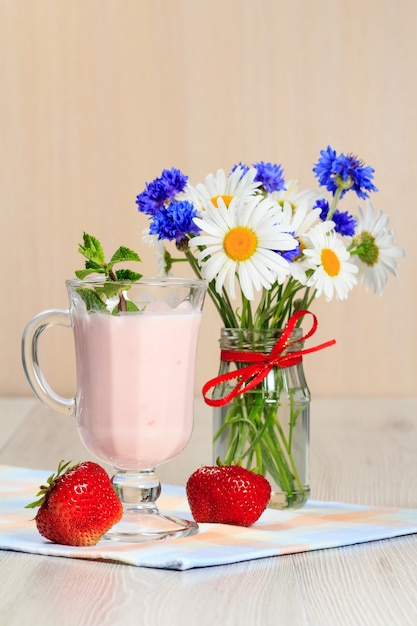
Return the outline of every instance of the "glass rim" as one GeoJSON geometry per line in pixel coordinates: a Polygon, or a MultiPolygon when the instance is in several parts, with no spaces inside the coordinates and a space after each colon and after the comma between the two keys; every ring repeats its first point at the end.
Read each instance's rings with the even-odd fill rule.
{"type": "Polygon", "coordinates": [[[166,276],[161,277],[155,276],[143,276],[136,281],[120,280],[112,281],[108,280],[105,276],[101,275],[102,276],[87,277],[83,279],[75,278],[65,280],[65,285],[75,288],[85,285],[88,286],[100,285],[107,282],[122,286],[130,287],[144,285],[144,286],[159,287],[164,287],[170,285],[174,285],[180,287],[206,287],[208,282],[203,279],[195,278],[186,278],[166,276]]]}
{"type": "MultiPolygon", "coordinates": [[[[268,328],[244,327],[221,327],[221,338],[231,337],[233,333],[245,333],[262,334],[273,337],[276,333],[283,333],[286,327],[268,328]]],[[[301,327],[297,327],[293,329],[292,334],[298,334],[303,332],[301,327]]]]}

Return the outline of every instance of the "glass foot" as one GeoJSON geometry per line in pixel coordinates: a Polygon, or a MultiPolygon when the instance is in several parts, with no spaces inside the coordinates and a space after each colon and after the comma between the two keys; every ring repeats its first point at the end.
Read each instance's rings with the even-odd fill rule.
{"type": "Polygon", "coordinates": [[[152,510],[150,511],[146,510],[129,510],[125,511],[122,520],[114,526],[104,535],[104,539],[109,540],[127,542],[139,542],[186,536],[194,534],[198,531],[198,526],[194,521],[182,519],[175,516],[165,514],[152,510]]]}
{"type": "Polygon", "coordinates": [[[139,542],[178,537],[195,534],[198,530],[198,525],[193,521],[160,512],[155,503],[160,494],[161,485],[153,469],[136,471],[116,469],[112,481],[114,487],[122,502],[124,511],[122,519],[103,536],[104,539],[122,542],[139,542]]]}

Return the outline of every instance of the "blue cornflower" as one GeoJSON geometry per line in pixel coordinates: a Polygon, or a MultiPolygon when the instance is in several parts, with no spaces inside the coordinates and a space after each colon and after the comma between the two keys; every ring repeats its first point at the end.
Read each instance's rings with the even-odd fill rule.
{"type": "Polygon", "coordinates": [[[261,183],[262,187],[269,193],[276,191],[285,190],[285,183],[282,166],[276,164],[261,162],[256,163],[252,166],[257,169],[257,174],[254,180],[261,183]]]}
{"type": "Polygon", "coordinates": [[[171,168],[171,170],[164,169],[160,177],[165,187],[167,198],[173,199],[176,195],[184,190],[186,186],[188,180],[188,176],[184,175],[179,169],[175,168],[171,168]]]}
{"type": "Polygon", "coordinates": [[[136,202],[138,206],[138,210],[146,214],[154,216],[169,200],[173,200],[178,193],[182,192],[185,188],[188,180],[188,176],[182,174],[180,170],[176,168],[172,168],[169,170],[163,169],[161,176],[146,184],[146,189],[136,197],[136,202]]]}
{"type": "Polygon", "coordinates": [[[185,200],[183,201],[173,201],[167,206],[160,210],[154,215],[150,225],[149,233],[153,235],[158,235],[159,239],[175,240],[178,243],[182,241],[186,235],[196,235],[201,231],[194,222],[193,219],[197,214],[195,206],[190,202],[185,200]]]}
{"type": "Polygon", "coordinates": [[[136,196],[136,203],[138,206],[138,210],[143,213],[150,215],[154,215],[158,211],[161,206],[161,203],[154,199],[148,191],[147,189],[136,196]]]}
{"type": "Polygon", "coordinates": [[[279,254],[286,260],[291,263],[292,262],[300,257],[300,243],[298,240],[297,243],[298,244],[295,249],[284,251],[278,251],[278,255],[279,254]]]}
{"type": "Polygon", "coordinates": [[[334,195],[337,189],[342,188],[340,198],[350,189],[354,190],[358,197],[364,199],[370,196],[366,191],[378,191],[372,182],[374,171],[372,167],[363,165],[363,162],[353,155],[348,155],[340,154],[338,157],[336,153],[329,145],[327,149],[320,152],[320,158],[312,170],[319,181],[320,185],[326,186],[334,195]]]}
{"type": "MultiPolygon", "coordinates": [[[[335,225],[334,230],[343,236],[353,236],[355,233],[356,225],[357,223],[355,217],[350,214],[346,211],[342,212],[336,209],[331,218],[335,225]]],[[[329,203],[324,199],[317,201],[314,208],[321,208],[320,218],[324,221],[326,220],[329,212],[329,203]]]]}
{"type": "Polygon", "coordinates": [[[239,162],[232,167],[231,174],[238,168],[240,168],[242,171],[242,177],[248,172],[249,168],[249,167],[241,162],[239,162]]]}

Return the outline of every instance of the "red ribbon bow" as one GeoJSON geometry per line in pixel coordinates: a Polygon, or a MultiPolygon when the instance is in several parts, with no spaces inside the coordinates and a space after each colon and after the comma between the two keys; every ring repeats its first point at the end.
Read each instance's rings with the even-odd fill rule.
{"type": "Polygon", "coordinates": [[[282,333],[269,354],[258,352],[227,350],[221,350],[221,360],[229,362],[244,362],[253,364],[216,377],[208,381],[202,388],[202,394],[207,405],[214,406],[223,406],[235,397],[248,391],[260,384],[274,367],[284,368],[299,364],[304,354],[312,353],[335,344],[334,339],[311,348],[298,350],[286,354],[282,353],[291,346],[304,341],[310,337],[316,332],[318,324],[316,316],[311,312],[304,309],[293,314],[290,318],[282,333]],[[229,380],[241,378],[236,385],[226,396],[217,399],[207,398],[207,392],[219,384],[229,380]],[[310,315],[314,318],[312,326],[308,333],[295,341],[288,341],[298,321],[306,315],[310,315]]]}

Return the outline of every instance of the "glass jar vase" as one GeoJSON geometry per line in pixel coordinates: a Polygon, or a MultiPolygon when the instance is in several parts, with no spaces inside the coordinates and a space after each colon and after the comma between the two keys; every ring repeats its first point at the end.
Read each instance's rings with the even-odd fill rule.
{"type": "MultiPolygon", "coordinates": [[[[253,377],[241,384],[241,390],[225,404],[214,408],[214,461],[220,460],[225,464],[236,462],[265,476],[270,482],[272,491],[269,507],[276,509],[301,508],[309,498],[309,423],[310,393],[305,379],[302,361],[300,357],[294,364],[284,360],[289,366],[272,366],[260,383],[253,386],[249,384],[253,377]]],[[[236,386],[236,378],[228,378],[229,373],[246,367],[255,361],[260,354],[269,355],[282,334],[283,330],[247,329],[222,328],[220,342],[221,358],[218,382],[213,391],[213,399],[226,398],[236,386]]],[[[294,328],[286,349],[281,354],[288,354],[301,350],[303,346],[301,328],[294,328]]]]}

